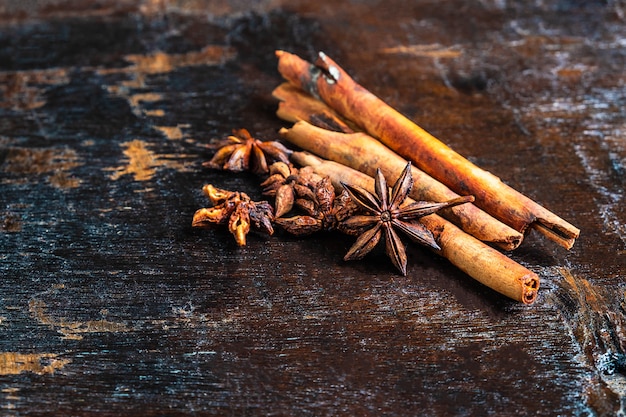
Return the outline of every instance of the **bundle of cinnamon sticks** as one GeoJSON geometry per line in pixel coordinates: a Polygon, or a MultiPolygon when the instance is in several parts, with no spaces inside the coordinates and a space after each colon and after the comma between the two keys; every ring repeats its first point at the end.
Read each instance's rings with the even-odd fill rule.
{"type": "Polygon", "coordinates": [[[567,249],[571,248],[579,234],[578,229],[537,203],[507,185],[494,175],[476,166],[357,83],[333,60],[321,52],[315,64],[308,62],[293,54],[277,50],[279,72],[288,81],[274,89],[274,96],[280,100],[278,116],[295,124],[289,129],[281,129],[283,138],[308,152],[296,152],[291,156],[297,164],[313,167],[319,174],[329,176],[337,188],[342,181],[373,190],[373,174],[378,167],[389,180],[397,178],[408,161],[412,162],[412,173],[415,185],[411,195],[415,200],[444,201],[464,195],[474,195],[475,203],[459,205],[425,217],[421,220],[434,235],[441,249],[439,253],[476,280],[509,297],[528,304],[536,299],[540,278],[535,274],[491,246],[510,251],[518,247],[529,230],[534,229],[567,249]]]}

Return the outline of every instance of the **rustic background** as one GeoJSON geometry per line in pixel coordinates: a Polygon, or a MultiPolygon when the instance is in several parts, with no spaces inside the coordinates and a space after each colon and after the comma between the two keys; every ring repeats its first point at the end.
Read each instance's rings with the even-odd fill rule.
{"type": "Polygon", "coordinates": [[[362,1],[49,0],[0,2],[0,413],[4,415],[156,415],[396,416],[419,415],[623,415],[626,390],[626,206],[623,199],[626,180],[626,6],[622,0],[480,0],[362,1]],[[200,164],[211,156],[204,144],[243,126],[262,139],[274,139],[283,122],[277,119],[271,91],[280,82],[273,50],[281,48],[311,59],[319,49],[325,51],[361,83],[473,161],[582,229],[580,241],[569,252],[532,233],[511,257],[539,274],[543,283],[535,305],[521,306],[479,285],[444,261],[415,246],[409,250],[408,277],[399,276],[381,251],[356,264],[341,261],[353,239],[323,234],[308,239],[250,236],[247,248],[237,248],[228,232],[191,229],[193,211],[208,204],[200,191],[205,182],[261,197],[256,177],[206,170],[200,164]]]}

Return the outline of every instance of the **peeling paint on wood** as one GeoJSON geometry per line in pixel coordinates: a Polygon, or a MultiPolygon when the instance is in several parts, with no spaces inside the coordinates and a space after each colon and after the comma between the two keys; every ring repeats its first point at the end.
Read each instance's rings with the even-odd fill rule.
{"type": "Polygon", "coordinates": [[[176,160],[186,157],[183,155],[158,155],[148,149],[146,143],[136,139],[129,142],[120,144],[124,148],[123,152],[127,159],[125,165],[115,168],[105,168],[105,171],[113,171],[110,176],[111,180],[115,181],[126,175],[131,175],[135,181],[146,181],[151,179],[155,175],[157,168],[168,168],[183,171],[187,169],[182,161],[176,160]]]}
{"type": "MultiPolygon", "coordinates": [[[[0,375],[17,375],[26,372],[34,373],[39,375],[52,374],[61,369],[71,362],[69,359],[59,358],[57,354],[48,353],[32,354],[26,354],[14,352],[0,352],[0,375]]],[[[3,390],[3,392],[13,393],[16,390],[3,390]]],[[[17,399],[15,397],[7,399],[17,399]]]]}
{"type": "Polygon", "coordinates": [[[626,174],[624,14],[620,2],[394,1],[389,2],[267,1],[105,1],[56,0],[0,3],[0,387],[0,406],[6,415],[333,415],[511,415],[616,415],[625,408],[626,283],[624,179],[626,174]],[[340,260],[352,241],[341,236],[323,234],[310,239],[250,236],[247,248],[237,248],[225,230],[197,231],[189,227],[192,214],[205,201],[199,189],[207,182],[261,196],[256,178],[202,169],[210,154],[204,144],[242,127],[263,138],[275,139],[281,126],[271,92],[281,81],[273,53],[278,48],[311,58],[319,49],[334,57],[364,85],[473,161],[583,229],[572,251],[564,251],[532,233],[510,256],[541,276],[542,286],[536,305],[526,308],[505,300],[419,248],[410,247],[407,277],[396,276],[381,252],[355,264],[340,260]]]}

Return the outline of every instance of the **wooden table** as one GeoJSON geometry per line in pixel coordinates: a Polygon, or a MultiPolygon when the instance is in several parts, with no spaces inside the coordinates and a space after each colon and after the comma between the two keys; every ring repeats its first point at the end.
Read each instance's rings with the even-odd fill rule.
{"type": "Polygon", "coordinates": [[[0,414],[11,416],[69,415],[396,416],[423,415],[613,415],[624,405],[626,361],[626,205],[623,198],[626,181],[626,31],[623,2],[537,2],[478,0],[359,2],[307,1],[49,1],[0,4],[0,414]],[[284,122],[277,118],[271,90],[281,82],[273,51],[280,48],[310,59],[321,49],[341,64],[354,78],[462,154],[583,230],[570,252],[533,233],[509,256],[540,275],[540,295],[533,306],[522,306],[486,288],[421,247],[410,247],[407,277],[399,276],[381,251],[359,262],[341,261],[353,238],[322,233],[308,238],[250,236],[247,246],[239,249],[226,230],[196,230],[189,225],[195,210],[208,204],[200,189],[206,183],[262,198],[256,177],[209,170],[201,166],[211,155],[205,144],[243,127],[261,139],[275,139],[284,122]]]}

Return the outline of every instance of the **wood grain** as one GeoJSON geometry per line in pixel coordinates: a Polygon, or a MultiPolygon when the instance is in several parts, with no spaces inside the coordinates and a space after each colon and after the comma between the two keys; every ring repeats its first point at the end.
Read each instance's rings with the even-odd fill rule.
{"type": "Polygon", "coordinates": [[[624,406],[626,249],[624,109],[624,9],[619,2],[575,2],[428,1],[352,2],[118,1],[53,0],[36,2],[5,2],[0,7],[0,412],[8,416],[230,415],[377,416],[435,415],[614,415],[624,406]],[[200,188],[207,183],[261,197],[257,177],[207,170],[201,166],[211,155],[205,144],[243,127],[261,139],[276,139],[284,123],[274,115],[278,104],[270,94],[281,81],[273,52],[279,48],[312,59],[320,49],[337,60],[356,80],[466,157],[582,229],[580,238],[568,252],[531,233],[510,257],[539,275],[543,284],[533,307],[521,306],[475,282],[448,263],[417,247],[409,247],[408,277],[398,276],[384,254],[377,251],[358,263],[341,261],[353,239],[331,233],[298,240],[280,233],[272,237],[250,235],[247,247],[238,248],[226,230],[192,230],[192,213],[207,205],[200,188]]]}

